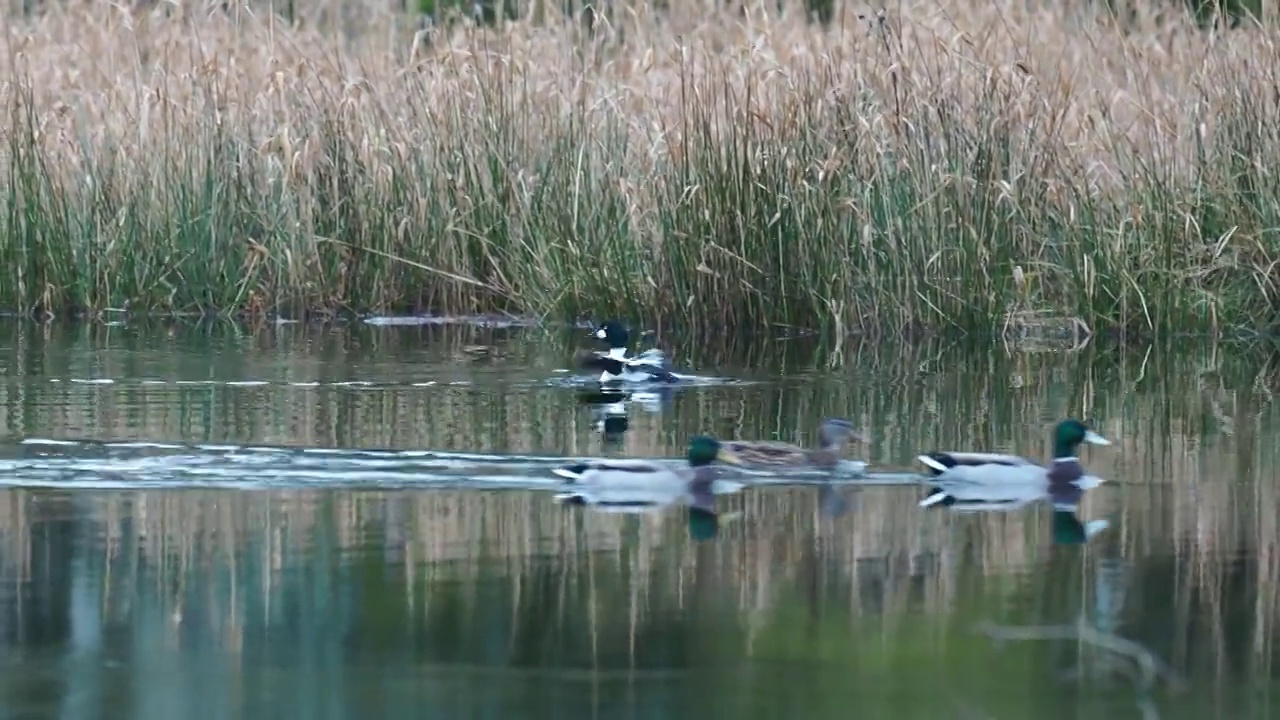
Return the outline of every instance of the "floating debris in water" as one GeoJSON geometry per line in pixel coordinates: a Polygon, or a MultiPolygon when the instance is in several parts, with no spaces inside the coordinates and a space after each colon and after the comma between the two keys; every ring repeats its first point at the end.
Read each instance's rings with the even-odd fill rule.
{"type": "Polygon", "coordinates": [[[539,325],[536,319],[511,316],[481,315],[465,316],[444,316],[422,315],[420,316],[371,316],[361,319],[365,324],[377,326],[422,326],[445,325],[468,325],[477,327],[500,328],[531,328],[539,325]]]}

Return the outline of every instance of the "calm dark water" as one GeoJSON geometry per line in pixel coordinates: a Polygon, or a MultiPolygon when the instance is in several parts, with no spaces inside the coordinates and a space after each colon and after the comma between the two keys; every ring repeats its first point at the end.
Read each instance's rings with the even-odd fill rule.
{"type": "Polygon", "coordinates": [[[674,357],[715,382],[626,405],[626,431],[605,437],[566,369],[583,333],[437,327],[40,326],[10,322],[0,331],[0,718],[672,718],[1078,718],[1277,717],[1277,618],[1280,614],[1275,373],[1270,358],[1203,348],[1058,351],[736,338],[732,343],[656,338],[674,357]],[[935,447],[1013,450],[1043,459],[1051,422],[1068,415],[1086,418],[1117,444],[1085,451],[1086,466],[1111,482],[1086,496],[1079,515],[1113,523],[1087,544],[1056,544],[1045,509],[967,515],[917,509],[921,488],[890,479],[839,486],[850,512],[828,518],[812,485],[749,486],[719,498],[720,508],[742,513],[712,540],[693,541],[680,510],[630,517],[554,504],[550,466],[572,456],[680,454],[691,433],[810,442],[818,421],[830,415],[849,417],[876,435],[862,455],[878,473],[908,470],[915,453],[935,447]]]}

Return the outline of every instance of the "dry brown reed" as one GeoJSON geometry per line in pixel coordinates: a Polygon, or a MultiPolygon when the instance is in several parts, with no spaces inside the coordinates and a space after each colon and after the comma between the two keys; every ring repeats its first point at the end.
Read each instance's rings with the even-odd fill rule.
{"type": "Polygon", "coordinates": [[[0,256],[16,272],[0,284],[0,304],[26,310],[274,311],[294,314],[338,309],[619,313],[719,327],[785,323],[866,330],[923,327],[999,332],[1013,319],[1048,313],[1083,328],[1258,330],[1273,325],[1279,201],[1269,159],[1280,151],[1279,56],[1271,30],[1249,24],[1226,34],[1199,29],[1163,5],[1141,6],[1122,24],[1097,6],[966,2],[903,4],[874,22],[843,8],[828,27],[806,22],[799,6],[724,8],[708,1],[658,11],[646,3],[618,3],[591,30],[542,10],[501,27],[425,29],[412,17],[368,3],[354,16],[329,3],[300,4],[295,25],[257,5],[224,12],[176,2],[132,9],[102,4],[56,6],[8,26],[0,99],[9,111],[2,152],[11,207],[0,219],[0,256]]]}

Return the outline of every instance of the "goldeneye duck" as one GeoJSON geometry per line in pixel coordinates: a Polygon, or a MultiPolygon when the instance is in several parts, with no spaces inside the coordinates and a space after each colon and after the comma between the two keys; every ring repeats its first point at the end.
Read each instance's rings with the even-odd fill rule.
{"type": "Polygon", "coordinates": [[[664,353],[656,348],[648,350],[636,356],[628,357],[629,332],[621,323],[611,320],[601,324],[593,334],[598,339],[608,344],[609,350],[605,353],[595,353],[584,358],[580,363],[583,368],[601,370],[600,383],[620,382],[677,382],[681,379],[672,372],[664,353]]]}

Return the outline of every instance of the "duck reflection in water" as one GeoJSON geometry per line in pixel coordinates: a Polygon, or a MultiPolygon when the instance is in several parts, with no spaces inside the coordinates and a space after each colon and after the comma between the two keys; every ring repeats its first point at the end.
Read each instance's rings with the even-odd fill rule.
{"type": "MultiPolygon", "coordinates": [[[[687,510],[688,536],[695,541],[716,539],[723,525],[741,518],[742,512],[719,512],[716,508],[716,495],[733,493],[743,487],[737,483],[720,479],[695,479],[683,491],[670,487],[599,487],[587,492],[566,492],[556,497],[558,501],[567,505],[589,506],[593,511],[632,514],[657,513],[682,504],[687,510]]],[[[829,483],[819,483],[819,510],[822,517],[837,519],[849,511],[849,502],[829,483]]]]}
{"type": "Polygon", "coordinates": [[[722,464],[741,465],[741,460],[717,440],[708,436],[698,436],[691,439],[687,455],[687,465],[681,466],[678,462],[637,459],[606,459],[575,462],[554,469],[553,473],[565,480],[565,492],[556,496],[557,501],[571,505],[589,506],[595,511],[636,514],[662,511],[675,505],[688,508],[689,532],[696,541],[715,537],[723,517],[715,509],[715,495],[719,492],[735,492],[742,484],[722,481],[722,464]]]}
{"type": "Polygon", "coordinates": [[[1017,510],[1042,501],[1048,501],[1053,507],[1053,537],[1055,542],[1067,544],[1083,543],[1110,525],[1106,520],[1083,522],[1078,515],[1079,503],[1085,492],[1103,484],[1103,479],[1085,472],[1076,453],[1081,444],[1106,445],[1111,443],[1078,420],[1068,419],[1058,423],[1054,431],[1054,458],[1047,468],[1020,456],[980,452],[933,452],[918,456],[919,461],[926,466],[928,475],[924,481],[930,488],[928,495],[918,504],[922,507],[941,506],[955,512],[984,512],[1017,510]]]}
{"type": "Polygon", "coordinates": [[[661,390],[650,392],[631,392],[618,390],[590,389],[577,392],[577,403],[592,407],[595,430],[603,435],[604,442],[608,445],[616,445],[621,443],[623,435],[629,428],[628,405],[638,405],[647,412],[655,413],[660,412],[670,403],[672,393],[668,390],[661,390]]]}
{"type": "MultiPolygon", "coordinates": [[[[1041,502],[1047,502],[1052,508],[1052,538],[1056,544],[1079,544],[1084,543],[1109,527],[1110,522],[1104,518],[1084,522],[1079,515],[1079,505],[1087,489],[1069,481],[1051,482],[1044,484],[1021,484],[1005,485],[983,488],[984,492],[977,492],[977,488],[969,488],[970,492],[947,493],[945,497],[929,504],[947,508],[954,513],[1005,512],[1020,510],[1041,502]]],[[[944,491],[936,489],[931,497],[944,491]]]]}

